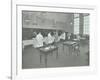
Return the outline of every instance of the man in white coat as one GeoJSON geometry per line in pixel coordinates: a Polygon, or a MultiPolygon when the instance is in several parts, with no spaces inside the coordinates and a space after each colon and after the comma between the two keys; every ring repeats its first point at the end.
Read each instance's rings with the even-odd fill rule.
{"type": "Polygon", "coordinates": [[[53,43],[55,38],[50,34],[52,33],[48,33],[48,44],[49,44],[53,43]]]}
{"type": "Polygon", "coordinates": [[[60,37],[60,39],[65,40],[66,39],[66,35],[65,32],[63,32],[60,37]]]}
{"type": "Polygon", "coordinates": [[[42,32],[39,32],[36,37],[37,42],[35,47],[42,47],[43,45],[43,37],[41,33],[42,32]]]}

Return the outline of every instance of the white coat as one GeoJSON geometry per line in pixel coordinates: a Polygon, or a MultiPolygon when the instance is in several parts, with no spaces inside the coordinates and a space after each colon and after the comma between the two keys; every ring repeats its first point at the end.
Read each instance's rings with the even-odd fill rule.
{"type": "Polygon", "coordinates": [[[41,33],[40,33],[36,36],[37,44],[36,42],[36,47],[42,47],[43,45],[43,37],[41,33]]]}

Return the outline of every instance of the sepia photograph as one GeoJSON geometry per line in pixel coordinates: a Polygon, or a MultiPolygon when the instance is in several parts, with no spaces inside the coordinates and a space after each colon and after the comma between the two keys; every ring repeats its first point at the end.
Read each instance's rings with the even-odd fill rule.
{"type": "Polygon", "coordinates": [[[84,13],[66,12],[58,12],[40,11],[22,10],[21,14],[22,16],[22,55],[22,69],[27,69],[44,68],[48,68],[67,67],[74,67],[89,66],[90,64],[90,48],[89,50],[90,44],[90,34],[89,30],[90,24],[90,14],[88,13],[84,13]]]}

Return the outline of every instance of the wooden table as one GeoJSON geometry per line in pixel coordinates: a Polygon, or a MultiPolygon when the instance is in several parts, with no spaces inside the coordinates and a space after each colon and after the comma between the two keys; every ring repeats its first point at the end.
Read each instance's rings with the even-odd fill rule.
{"type": "Polygon", "coordinates": [[[58,47],[53,45],[50,45],[45,47],[39,48],[40,54],[40,62],[41,64],[42,55],[44,55],[45,59],[45,67],[47,67],[47,56],[51,53],[52,55],[54,51],[57,51],[56,54],[56,59],[58,57],[58,47]]]}
{"type": "MultiPolygon", "coordinates": [[[[63,50],[64,52],[64,47],[65,45],[68,46],[69,51],[69,55],[72,53],[73,45],[77,43],[78,42],[70,41],[65,41],[67,42],[63,42],[63,50]]],[[[66,54],[67,56],[67,53],[66,54]]]]}

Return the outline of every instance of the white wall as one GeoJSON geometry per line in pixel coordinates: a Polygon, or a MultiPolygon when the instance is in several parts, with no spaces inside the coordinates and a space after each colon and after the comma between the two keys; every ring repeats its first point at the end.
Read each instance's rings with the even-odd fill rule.
{"type": "MultiPolygon", "coordinates": [[[[10,14],[11,15],[10,11],[11,7],[9,6],[11,6],[10,2],[12,1],[9,0],[1,0],[0,3],[0,29],[1,27],[0,34],[0,55],[1,53],[0,58],[0,80],[9,80],[8,77],[10,74],[10,69],[11,65],[10,67],[11,62],[10,64],[11,54],[10,56],[11,50],[10,52],[11,48],[11,26],[10,21],[11,23],[11,18],[10,14]]],[[[72,4],[87,5],[93,5],[97,6],[98,10],[98,14],[97,21],[98,22],[96,28],[97,26],[97,30],[96,33],[100,34],[100,27],[99,29],[100,25],[100,0],[32,0],[33,2],[34,1],[53,3],[58,4],[56,3],[68,4],[72,4]]],[[[67,75],[63,77],[59,76],[59,77],[50,78],[40,79],[37,80],[100,80],[99,75],[100,77],[100,54],[98,54],[98,73],[94,75],[92,74],[93,75],[81,76],[67,76],[67,75]]],[[[98,45],[97,45],[96,49],[97,47],[97,52],[100,53],[100,51],[98,50],[100,46],[99,47],[100,41],[100,36],[98,35],[97,34],[98,38],[97,38],[98,40],[96,41],[98,45]]],[[[28,0],[26,0],[24,1],[27,1],[28,0]]],[[[32,1],[29,0],[28,1],[32,1]]]]}

